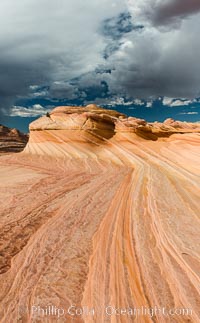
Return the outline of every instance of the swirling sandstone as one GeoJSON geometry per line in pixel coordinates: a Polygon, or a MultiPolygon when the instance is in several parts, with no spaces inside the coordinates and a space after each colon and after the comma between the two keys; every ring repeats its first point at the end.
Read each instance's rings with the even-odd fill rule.
{"type": "Polygon", "coordinates": [[[129,118],[122,114],[91,105],[86,107],[60,107],[55,109],[48,115],[37,120],[30,125],[30,139],[23,153],[0,157],[1,170],[0,197],[1,206],[0,221],[1,232],[0,241],[0,312],[1,322],[113,322],[199,322],[200,282],[199,242],[200,154],[200,125],[177,122],[170,119],[163,123],[148,123],[144,120],[129,118]],[[151,316],[106,315],[104,308],[109,305],[119,308],[163,307],[167,309],[182,308],[191,308],[194,314],[174,317],[159,315],[151,316]],[[32,305],[44,307],[50,304],[66,310],[71,304],[95,309],[94,315],[73,316],[68,315],[58,318],[51,316],[34,316],[31,312],[32,305]]]}

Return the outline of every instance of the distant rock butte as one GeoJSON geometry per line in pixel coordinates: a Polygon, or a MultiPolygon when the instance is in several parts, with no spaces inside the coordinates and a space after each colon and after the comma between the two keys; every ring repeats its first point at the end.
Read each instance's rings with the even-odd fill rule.
{"type": "Polygon", "coordinates": [[[1,323],[14,322],[49,322],[124,323],[129,322],[144,323],[173,323],[199,322],[200,294],[200,257],[199,234],[200,230],[199,213],[200,189],[200,124],[185,123],[168,119],[164,122],[148,123],[144,120],[126,116],[115,111],[103,109],[93,105],[85,107],[59,107],[30,124],[30,140],[22,153],[0,156],[0,229],[0,318],[1,323]],[[50,305],[58,309],[65,309],[65,315],[59,318],[49,312],[44,318],[43,311],[50,305]],[[165,316],[158,310],[153,317],[144,314],[142,309],[156,309],[171,310],[174,315],[165,316]],[[90,314],[76,315],[74,307],[68,314],[69,305],[95,310],[90,314]],[[185,309],[184,314],[174,314],[174,309],[185,309]],[[116,311],[111,308],[113,315],[106,314],[107,306],[112,306],[116,311]],[[134,308],[138,309],[136,316],[126,311],[134,308]],[[34,305],[34,313],[30,310],[34,305]]]}
{"type": "Polygon", "coordinates": [[[28,135],[26,134],[21,133],[20,131],[14,128],[15,129],[11,129],[2,125],[0,125],[0,154],[15,152],[19,152],[23,150],[28,140],[28,135]]]}

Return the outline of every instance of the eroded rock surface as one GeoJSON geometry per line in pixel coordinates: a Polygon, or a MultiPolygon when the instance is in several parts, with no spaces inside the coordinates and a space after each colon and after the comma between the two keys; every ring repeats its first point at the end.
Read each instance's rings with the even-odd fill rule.
{"type": "Polygon", "coordinates": [[[11,153],[15,152],[19,152],[23,150],[28,140],[28,135],[21,133],[19,130],[15,129],[11,129],[2,125],[0,125],[0,154],[11,153]]]}
{"type": "Polygon", "coordinates": [[[39,119],[30,125],[30,139],[24,151],[18,155],[0,156],[0,201],[1,205],[0,218],[1,233],[0,238],[0,314],[1,322],[91,322],[97,323],[112,322],[199,322],[200,288],[199,202],[200,198],[200,143],[199,124],[186,124],[169,120],[163,123],[148,123],[144,120],[129,118],[116,112],[104,110],[93,105],[85,108],[65,107],[56,108],[47,116],[39,119]],[[167,316],[158,314],[130,316],[126,314],[108,316],[104,310],[108,305],[119,309],[136,308],[165,308],[167,312],[171,309],[191,309],[193,314],[167,316]],[[55,314],[43,316],[38,312],[34,315],[31,311],[32,306],[43,308],[50,306],[65,309],[65,315],[59,318],[55,314]],[[67,310],[71,304],[94,310],[94,314],[70,315],[67,310]]]}

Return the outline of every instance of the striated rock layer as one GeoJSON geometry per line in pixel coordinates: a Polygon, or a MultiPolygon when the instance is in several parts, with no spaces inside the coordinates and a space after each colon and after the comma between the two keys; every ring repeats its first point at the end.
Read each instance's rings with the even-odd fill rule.
{"type": "Polygon", "coordinates": [[[15,129],[11,129],[2,125],[0,125],[0,154],[18,152],[22,151],[27,143],[28,139],[28,135],[20,132],[20,131],[14,128],[15,129]]]}
{"type": "Polygon", "coordinates": [[[0,156],[1,175],[0,190],[0,225],[1,229],[0,242],[0,317],[2,322],[139,322],[199,322],[200,284],[200,256],[199,233],[200,223],[199,214],[200,186],[199,178],[200,172],[200,125],[184,123],[169,119],[162,123],[148,123],[144,120],[128,117],[117,112],[90,105],[84,108],[72,107],[59,107],[30,125],[30,139],[24,151],[18,155],[0,156]]]}

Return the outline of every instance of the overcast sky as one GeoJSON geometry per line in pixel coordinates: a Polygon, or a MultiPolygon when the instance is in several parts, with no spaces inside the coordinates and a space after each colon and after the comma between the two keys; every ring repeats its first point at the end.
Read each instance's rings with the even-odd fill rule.
{"type": "Polygon", "coordinates": [[[199,120],[200,74],[200,39],[199,35],[200,17],[200,0],[75,0],[0,0],[0,116],[35,117],[57,105],[64,104],[86,104],[92,102],[105,106],[120,107],[127,110],[138,108],[153,109],[156,101],[160,106],[173,108],[184,107],[178,112],[184,115],[190,115],[199,120]]]}

